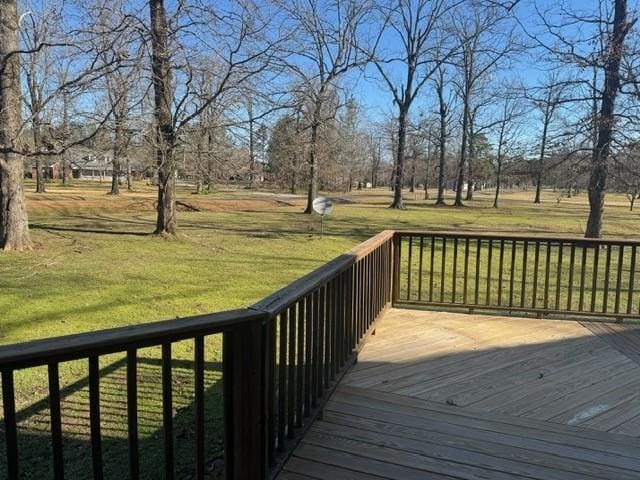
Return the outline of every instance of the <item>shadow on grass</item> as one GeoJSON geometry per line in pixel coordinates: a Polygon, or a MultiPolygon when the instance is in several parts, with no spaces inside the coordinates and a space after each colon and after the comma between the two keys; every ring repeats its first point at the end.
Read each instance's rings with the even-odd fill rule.
{"type": "MultiPolygon", "coordinates": [[[[129,450],[127,436],[126,357],[121,357],[107,365],[103,359],[100,377],[100,404],[104,479],[128,478],[129,450]]],[[[138,356],[138,419],[140,466],[140,478],[149,480],[163,478],[164,452],[163,440],[161,359],[138,356]]],[[[61,389],[61,399],[64,467],[66,480],[82,480],[92,477],[91,442],[90,434],[88,376],[84,376],[61,389]]],[[[190,360],[173,359],[172,367],[173,411],[175,470],[177,480],[195,478],[195,449],[194,362],[190,360]]],[[[53,477],[49,408],[49,401],[46,397],[17,411],[20,478],[45,480],[53,477]]],[[[205,446],[207,479],[216,479],[222,477],[223,434],[221,364],[209,361],[205,363],[205,446]]],[[[6,478],[4,423],[0,427],[0,478],[6,478]]]]}
{"type": "Polygon", "coordinates": [[[53,231],[71,232],[80,233],[88,233],[131,236],[149,236],[152,234],[148,232],[122,231],[102,229],[91,229],[75,227],[67,227],[55,226],[44,224],[30,224],[30,229],[53,231]]]}

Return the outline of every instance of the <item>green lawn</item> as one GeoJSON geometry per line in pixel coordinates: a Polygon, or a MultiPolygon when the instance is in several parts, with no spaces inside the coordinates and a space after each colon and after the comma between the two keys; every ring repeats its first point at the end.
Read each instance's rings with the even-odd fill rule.
{"type": "MultiPolygon", "coordinates": [[[[385,189],[338,196],[332,217],[327,218],[325,239],[319,239],[319,217],[302,215],[303,199],[237,190],[195,196],[185,189],[180,192],[180,200],[200,210],[179,212],[180,235],[174,241],[148,235],[154,227],[154,187],[139,184],[134,192],[115,198],[105,195],[108,185],[76,181],[71,187],[49,184],[47,194],[27,196],[35,250],[25,254],[0,254],[0,344],[247,306],[384,228],[538,232],[582,234],[587,216],[586,195],[558,201],[560,193],[544,192],[542,205],[532,204],[533,191],[504,193],[499,211],[491,208],[492,192],[479,192],[466,208],[434,207],[432,201],[409,200],[406,212],[387,209],[391,194],[385,189]]],[[[26,478],[50,478],[46,370],[34,369],[17,375],[21,456],[26,478]]],[[[61,366],[64,406],[65,459],[69,478],[86,478],[89,461],[86,363],[71,362],[61,366]]],[[[122,477],[127,456],[123,355],[114,355],[100,359],[103,376],[104,454],[108,478],[122,477]]],[[[160,478],[162,450],[159,350],[149,349],[140,353],[140,429],[144,479],[160,478]]],[[[178,478],[190,478],[189,461],[193,454],[191,342],[175,344],[174,392],[178,454],[178,478]]],[[[217,475],[221,445],[219,339],[213,336],[207,342],[207,387],[208,451],[212,478],[217,475]]],[[[605,218],[605,235],[633,238],[640,228],[640,213],[629,212],[625,197],[610,195],[605,218]]],[[[3,438],[0,434],[0,454],[3,458],[3,438]]]]}

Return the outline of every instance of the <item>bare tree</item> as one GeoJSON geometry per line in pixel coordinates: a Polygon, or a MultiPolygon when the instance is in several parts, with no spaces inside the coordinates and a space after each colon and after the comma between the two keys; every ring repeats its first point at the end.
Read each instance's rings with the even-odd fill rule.
{"type": "Polygon", "coordinates": [[[587,103],[591,111],[589,115],[590,121],[584,123],[589,126],[585,144],[591,144],[588,148],[591,152],[588,194],[590,209],[584,236],[597,239],[602,233],[602,221],[609,166],[617,124],[628,115],[616,111],[616,105],[623,82],[621,76],[621,66],[627,50],[626,38],[636,22],[635,18],[628,18],[627,0],[611,0],[593,5],[591,10],[575,8],[562,4],[557,8],[538,9],[538,16],[543,28],[543,35],[530,35],[547,55],[582,74],[582,81],[591,90],[582,98],[573,98],[574,104],[587,103]],[[597,83],[600,79],[604,80],[601,87],[597,83]]]}
{"type": "Polygon", "coordinates": [[[370,179],[373,188],[377,188],[378,184],[380,171],[383,158],[382,157],[382,147],[383,141],[381,132],[376,130],[371,130],[367,136],[367,150],[370,161],[370,179]]]}
{"type": "Polygon", "coordinates": [[[402,191],[408,127],[411,107],[425,83],[437,72],[440,65],[447,61],[459,47],[458,43],[451,44],[444,25],[446,15],[460,5],[460,1],[438,0],[433,1],[423,0],[411,1],[395,0],[389,4],[382,4],[380,7],[390,32],[395,38],[390,43],[398,46],[398,50],[382,51],[375,57],[374,64],[393,98],[394,103],[398,110],[397,125],[397,145],[393,179],[394,197],[389,208],[404,209],[402,191]]]}
{"type": "Polygon", "coordinates": [[[158,167],[158,194],[157,207],[156,234],[175,234],[177,230],[176,213],[176,182],[175,161],[173,151],[176,144],[176,130],[173,119],[173,113],[171,109],[174,95],[170,61],[169,38],[170,34],[164,0],[150,0],[149,5],[150,9],[152,57],[152,63],[154,94],[154,114],[156,122],[156,159],[158,167]]]}
{"type": "Polygon", "coordinates": [[[434,84],[438,99],[438,121],[439,125],[438,140],[438,169],[437,192],[436,205],[445,205],[445,201],[444,197],[445,187],[446,154],[447,140],[449,134],[448,128],[451,112],[451,107],[453,99],[451,95],[447,98],[445,90],[447,83],[445,66],[442,65],[438,67],[437,74],[434,78],[434,84]]]}
{"type": "Polygon", "coordinates": [[[113,63],[119,64],[120,68],[107,73],[103,81],[107,106],[110,112],[109,121],[105,127],[110,131],[112,158],[112,174],[110,195],[120,195],[120,179],[125,173],[127,177],[127,189],[131,190],[130,170],[128,159],[128,149],[133,137],[132,114],[146,98],[146,83],[142,77],[144,46],[144,40],[138,32],[138,24],[126,11],[122,0],[110,2],[108,9],[98,4],[92,13],[96,16],[96,23],[99,33],[97,41],[101,43],[102,56],[101,61],[106,64],[113,63]]]}
{"type": "Polygon", "coordinates": [[[169,17],[165,8],[164,0],[149,0],[151,25],[150,32],[152,50],[151,63],[154,91],[154,113],[156,125],[155,143],[158,179],[157,219],[155,233],[161,235],[172,235],[177,232],[176,209],[176,160],[174,152],[181,142],[181,134],[212,105],[224,104],[252,79],[263,73],[278,55],[276,45],[280,40],[281,30],[276,26],[270,29],[271,14],[259,5],[241,2],[229,4],[227,9],[219,8],[197,1],[192,3],[178,2],[177,10],[169,17]],[[211,74],[210,89],[205,91],[193,80],[201,76],[204,71],[211,74]]]}
{"type": "MultiPolygon", "coordinates": [[[[457,170],[455,206],[462,206],[462,194],[464,182],[464,169],[468,159],[468,152],[469,141],[473,134],[470,130],[476,91],[480,83],[484,81],[487,75],[492,71],[510,54],[514,51],[515,44],[512,26],[506,22],[512,17],[510,8],[506,8],[499,4],[474,1],[470,3],[468,12],[454,20],[455,32],[462,46],[458,64],[459,74],[455,79],[454,83],[462,105],[462,122],[459,160],[457,170]]],[[[472,189],[472,184],[467,187],[472,189]]]]}
{"type": "Polygon", "coordinates": [[[526,111],[522,107],[523,102],[521,98],[507,92],[503,99],[498,115],[493,124],[493,129],[495,132],[497,145],[494,163],[495,177],[495,192],[493,208],[499,208],[499,197],[502,186],[502,178],[505,161],[508,157],[513,157],[517,146],[517,139],[521,132],[521,121],[526,111]]]}
{"type": "MultiPolygon", "coordinates": [[[[24,54],[23,68],[27,92],[25,96],[25,105],[30,116],[30,124],[32,141],[34,150],[40,151],[44,149],[45,135],[46,112],[44,106],[44,100],[47,95],[48,80],[54,73],[55,62],[61,60],[53,55],[52,48],[44,43],[52,38],[52,29],[59,25],[60,21],[59,17],[60,12],[56,5],[45,5],[29,2],[25,5],[26,10],[22,17],[22,27],[20,31],[20,43],[28,53],[24,54]]],[[[42,163],[43,155],[36,155],[35,160],[36,194],[45,192],[44,168],[42,163]]]]}
{"type": "Polygon", "coordinates": [[[612,137],[615,120],[615,102],[620,86],[620,65],[626,36],[635,21],[627,21],[627,0],[615,0],[612,30],[607,42],[604,65],[604,85],[600,110],[597,123],[598,127],[597,142],[592,161],[591,173],[589,181],[588,194],[590,210],[585,233],[585,237],[598,238],[601,234],[607,176],[607,164],[611,149],[612,137]]]}
{"type": "Polygon", "coordinates": [[[283,10],[294,33],[291,37],[287,60],[289,68],[296,78],[296,84],[301,87],[300,93],[304,95],[309,133],[309,142],[307,154],[308,172],[307,202],[304,213],[309,214],[313,212],[312,203],[317,193],[318,171],[318,146],[319,130],[324,123],[335,116],[336,110],[327,107],[327,103],[332,93],[339,85],[340,79],[348,72],[365,64],[368,60],[363,35],[371,14],[370,1],[340,0],[274,0],[283,10]]]}
{"type": "Polygon", "coordinates": [[[554,121],[559,109],[566,100],[566,94],[567,90],[570,86],[570,82],[560,78],[557,72],[551,71],[547,75],[542,84],[534,88],[528,95],[531,101],[542,116],[542,128],[540,140],[540,147],[536,172],[536,187],[534,203],[538,204],[541,203],[541,189],[545,167],[545,156],[547,152],[547,147],[553,121],[554,121]]]}

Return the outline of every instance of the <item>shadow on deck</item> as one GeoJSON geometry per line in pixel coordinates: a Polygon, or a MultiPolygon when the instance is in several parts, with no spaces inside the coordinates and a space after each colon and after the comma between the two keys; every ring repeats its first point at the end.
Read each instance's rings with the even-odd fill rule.
{"type": "Polygon", "coordinates": [[[478,479],[640,479],[640,326],[486,316],[392,309],[377,323],[375,332],[359,355],[358,363],[348,372],[279,475],[277,479],[424,479],[439,478],[478,479]]]}

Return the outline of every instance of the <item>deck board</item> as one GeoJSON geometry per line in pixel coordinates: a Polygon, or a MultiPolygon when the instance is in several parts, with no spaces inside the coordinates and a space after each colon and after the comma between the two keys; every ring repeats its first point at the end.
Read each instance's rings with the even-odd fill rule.
{"type": "Polygon", "coordinates": [[[578,322],[470,315],[393,309],[381,320],[359,356],[358,363],[348,372],[325,406],[322,417],[314,423],[285,466],[278,479],[447,479],[499,479],[526,478],[543,480],[636,479],[640,477],[640,366],[634,358],[638,328],[617,325],[609,329],[578,322]]]}

